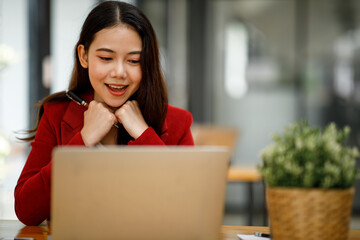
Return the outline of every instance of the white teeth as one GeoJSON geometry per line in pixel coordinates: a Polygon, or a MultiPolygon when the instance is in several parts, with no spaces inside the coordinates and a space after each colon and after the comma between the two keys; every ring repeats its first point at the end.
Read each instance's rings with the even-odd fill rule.
{"type": "Polygon", "coordinates": [[[110,87],[116,89],[124,89],[128,86],[121,86],[107,85],[110,87]]]}

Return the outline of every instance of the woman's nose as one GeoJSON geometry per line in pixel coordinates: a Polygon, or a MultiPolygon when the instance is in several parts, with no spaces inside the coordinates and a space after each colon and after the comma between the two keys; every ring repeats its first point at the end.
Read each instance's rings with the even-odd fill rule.
{"type": "Polygon", "coordinates": [[[121,62],[119,62],[113,65],[115,66],[113,67],[111,77],[118,78],[122,78],[120,79],[126,78],[126,69],[123,63],[121,62]]]}

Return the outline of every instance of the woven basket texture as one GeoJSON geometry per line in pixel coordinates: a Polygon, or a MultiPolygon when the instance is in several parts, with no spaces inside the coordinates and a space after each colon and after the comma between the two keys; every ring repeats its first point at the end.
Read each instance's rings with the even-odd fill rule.
{"type": "Polygon", "coordinates": [[[354,188],[346,189],[330,189],[328,190],[322,189],[288,188],[270,187],[266,189],[267,204],[271,230],[272,239],[277,240],[331,240],[346,240],[348,235],[349,226],[353,201],[354,192],[354,188]]]}

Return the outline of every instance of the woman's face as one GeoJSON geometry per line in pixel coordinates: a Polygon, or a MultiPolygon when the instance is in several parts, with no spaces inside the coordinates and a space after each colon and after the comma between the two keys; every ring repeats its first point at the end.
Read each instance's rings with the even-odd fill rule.
{"type": "Polygon", "coordinates": [[[140,60],[142,47],[142,40],[136,31],[126,25],[122,24],[114,27],[104,29],[96,33],[95,38],[86,52],[83,45],[78,45],[78,53],[81,65],[88,70],[90,81],[94,91],[94,100],[106,103],[109,107],[118,108],[123,104],[138,90],[142,77],[142,73],[140,64],[140,60]]]}

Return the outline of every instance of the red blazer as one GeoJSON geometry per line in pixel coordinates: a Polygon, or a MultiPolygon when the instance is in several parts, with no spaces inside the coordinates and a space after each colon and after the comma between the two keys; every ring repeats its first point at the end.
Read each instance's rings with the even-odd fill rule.
{"type": "MultiPolygon", "coordinates": [[[[50,217],[50,197],[51,175],[51,167],[52,161],[51,156],[53,148],[58,145],[84,145],[80,132],[83,126],[83,116],[85,108],[73,102],[67,101],[67,102],[47,104],[44,109],[44,113],[40,121],[36,135],[34,140],[31,144],[32,148],[29,155],[26,163],[20,176],[15,189],[15,211],[20,221],[27,225],[37,225],[50,217]]],[[[150,126],[138,139],[129,142],[128,145],[194,145],[190,129],[193,120],[190,112],[169,105],[162,133],[159,137],[150,126]]],[[[90,101],[93,96],[85,96],[85,100],[90,101]]]]}

